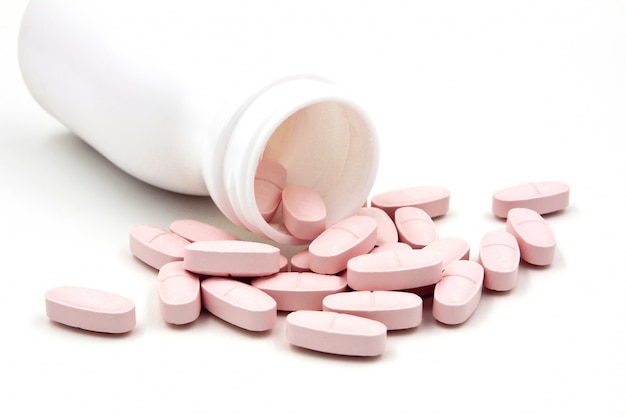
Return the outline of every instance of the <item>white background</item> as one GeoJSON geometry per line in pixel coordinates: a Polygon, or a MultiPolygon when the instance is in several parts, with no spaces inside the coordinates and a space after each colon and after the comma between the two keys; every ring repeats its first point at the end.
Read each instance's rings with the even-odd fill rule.
{"type": "MultiPolygon", "coordinates": [[[[505,295],[485,292],[476,313],[464,324],[452,327],[437,324],[430,313],[431,301],[425,300],[424,321],[417,330],[389,333],[386,354],[373,360],[325,355],[290,347],[284,339],[284,314],[280,314],[276,328],[266,334],[252,334],[229,325],[204,312],[196,323],[179,328],[166,325],[159,316],[155,284],[156,272],[133,258],[128,249],[128,230],[141,222],[167,226],[173,219],[188,218],[210,222],[250,238],[225,220],[209,199],[169,193],[141,183],[118,170],[41,109],[23,86],[16,60],[16,39],[25,0],[0,0],[0,156],[1,272],[0,415],[200,415],[392,415],[564,415],[565,411],[602,416],[626,416],[626,274],[622,263],[624,256],[626,168],[626,3],[622,1],[544,1],[330,2],[325,12],[341,25],[340,44],[353,47],[333,56],[333,79],[359,92],[379,129],[382,161],[373,193],[410,185],[445,185],[451,192],[451,211],[436,223],[441,236],[461,236],[472,243],[472,260],[483,232],[504,227],[491,213],[491,195],[496,189],[529,181],[560,179],[571,186],[571,204],[564,212],[546,217],[558,239],[555,263],[543,269],[522,264],[516,288],[505,295]],[[122,294],[136,301],[138,325],[132,333],[122,337],[93,334],[51,323],[45,315],[44,294],[48,288],[64,284],[90,286],[122,294]]],[[[282,248],[288,256],[298,248],[282,248]]]]}

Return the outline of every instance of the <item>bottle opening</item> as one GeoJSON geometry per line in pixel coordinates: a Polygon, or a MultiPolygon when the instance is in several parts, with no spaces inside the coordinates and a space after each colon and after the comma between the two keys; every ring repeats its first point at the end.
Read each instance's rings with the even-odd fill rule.
{"type": "MultiPolygon", "coordinates": [[[[350,214],[366,201],[367,196],[363,197],[363,186],[368,184],[373,168],[373,149],[371,145],[371,133],[361,117],[353,109],[342,103],[326,101],[310,105],[297,111],[280,124],[269,139],[263,154],[262,158],[279,163],[287,172],[286,184],[305,186],[314,190],[321,196],[327,207],[327,227],[350,214]],[[355,208],[354,200],[360,200],[355,208]]],[[[280,206],[270,223],[280,230],[280,206]]]]}
{"type": "Polygon", "coordinates": [[[338,93],[334,85],[317,81],[312,85],[306,85],[305,91],[298,91],[298,87],[282,88],[256,100],[249,106],[233,131],[226,155],[224,166],[237,157],[241,162],[241,155],[247,155],[249,163],[245,167],[239,161],[237,169],[227,169],[227,180],[225,185],[230,202],[231,212],[225,211],[229,218],[251,231],[280,243],[305,245],[308,241],[296,238],[289,233],[282,222],[281,205],[269,218],[257,204],[258,182],[254,180],[260,165],[267,161],[285,168],[285,185],[300,185],[314,190],[323,200],[326,207],[326,228],[356,212],[365,203],[373,185],[378,165],[378,143],[373,124],[361,109],[352,102],[338,93]]]}

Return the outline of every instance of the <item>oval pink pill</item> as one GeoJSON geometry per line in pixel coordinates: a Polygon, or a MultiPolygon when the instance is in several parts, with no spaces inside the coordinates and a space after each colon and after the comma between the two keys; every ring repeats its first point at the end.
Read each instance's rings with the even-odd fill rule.
{"type": "Polygon", "coordinates": [[[281,265],[280,249],[271,245],[257,242],[236,240],[238,241],[202,241],[189,244],[184,248],[184,265],[187,270],[199,274],[219,276],[228,276],[245,277],[269,275],[279,272],[281,265]]]}
{"type": "Polygon", "coordinates": [[[520,258],[520,251],[517,241],[513,235],[505,231],[493,231],[485,234],[481,240],[479,249],[478,262],[484,267],[484,284],[485,288],[496,291],[509,291],[515,287],[517,280],[520,258]]]}
{"type": "Polygon", "coordinates": [[[419,326],[422,321],[422,299],[417,295],[412,293],[399,291],[353,291],[328,295],[323,301],[323,310],[355,315],[378,321],[384,324],[388,330],[396,330],[413,328],[419,326]]]}
{"type": "Polygon", "coordinates": [[[434,292],[432,312],[434,318],[441,323],[453,325],[463,323],[473,314],[477,307],[481,298],[484,274],[482,266],[475,262],[467,260],[460,260],[452,263],[443,271],[442,279],[436,284],[434,292]]]}
{"type": "Polygon", "coordinates": [[[439,254],[442,258],[442,268],[444,268],[452,262],[458,260],[468,260],[470,253],[470,246],[469,242],[461,238],[451,237],[444,238],[441,238],[434,241],[423,247],[422,250],[433,251],[439,254]]]}
{"type": "Polygon", "coordinates": [[[244,329],[252,331],[264,331],[272,329],[275,325],[277,317],[276,303],[274,299],[262,291],[248,284],[233,279],[216,277],[208,277],[201,282],[202,305],[209,312],[227,322],[244,329]]]}
{"type": "Polygon", "coordinates": [[[413,248],[420,249],[438,239],[438,234],[434,223],[429,215],[422,209],[414,207],[401,207],[395,211],[395,222],[398,232],[400,241],[408,244],[413,248]]]}
{"type": "Polygon", "coordinates": [[[404,250],[409,250],[407,251],[413,250],[413,248],[407,244],[402,242],[390,242],[388,243],[382,244],[373,248],[369,253],[375,253],[387,251],[404,250]]]}
{"type": "Polygon", "coordinates": [[[285,311],[308,310],[322,310],[322,301],[327,295],[345,291],[347,286],[346,279],[335,275],[327,275],[310,272],[286,272],[264,277],[255,278],[251,281],[251,285],[261,290],[271,296],[276,302],[278,310],[285,311]]]}
{"type": "Polygon", "coordinates": [[[302,240],[312,240],[324,231],[326,227],[326,206],[321,196],[314,190],[308,187],[291,185],[285,188],[282,192],[282,217],[285,228],[295,237],[302,240]]]}
{"type": "Polygon", "coordinates": [[[355,290],[398,290],[415,288],[434,284],[441,279],[442,269],[442,259],[440,255],[434,252],[426,252],[419,250],[405,251],[401,250],[364,254],[350,259],[347,264],[347,278],[348,286],[355,290]]]}
{"type": "Polygon", "coordinates": [[[49,289],[45,294],[46,314],[53,321],[68,326],[96,332],[111,333],[125,333],[131,331],[136,326],[135,305],[131,300],[116,294],[90,288],[66,286],[49,289]]]}
{"type": "Polygon", "coordinates": [[[375,207],[361,207],[356,213],[356,215],[367,216],[373,218],[377,223],[377,238],[376,245],[378,246],[390,243],[398,242],[398,233],[393,220],[386,212],[379,208],[375,207]]]}
{"type": "Polygon", "coordinates": [[[240,238],[235,235],[215,226],[205,223],[189,219],[182,219],[172,222],[169,227],[169,230],[190,242],[202,241],[225,240],[240,240],[240,238]]]}
{"type": "Polygon", "coordinates": [[[305,249],[293,255],[290,260],[290,272],[305,272],[310,271],[310,255],[308,249],[305,249]]]}
{"type": "Polygon", "coordinates": [[[286,339],[292,345],[316,351],[333,354],[355,356],[378,356],[385,352],[387,333],[387,329],[384,324],[377,321],[358,316],[327,311],[315,311],[302,310],[289,313],[286,318],[286,339]]]}
{"type": "Polygon", "coordinates": [[[157,278],[157,290],[159,297],[159,305],[161,316],[166,323],[178,325],[190,323],[194,321],[199,317],[201,310],[200,277],[184,269],[184,263],[181,261],[166,264],[159,271],[157,278]]]}
{"type": "Polygon", "coordinates": [[[531,209],[542,215],[562,210],[566,208],[569,204],[570,187],[565,183],[557,181],[544,181],[517,185],[499,190],[493,193],[492,200],[492,210],[495,215],[502,218],[506,218],[509,211],[514,208],[526,208],[531,209]]]}
{"type": "Polygon", "coordinates": [[[520,251],[520,255],[523,260],[531,264],[541,266],[550,265],[554,260],[556,244],[556,240],[552,230],[543,217],[533,210],[525,208],[514,208],[509,211],[506,224],[506,231],[512,234],[516,239],[518,243],[520,251]]]}
{"type": "Polygon", "coordinates": [[[160,269],[164,265],[170,262],[181,261],[184,255],[184,249],[190,242],[176,234],[156,226],[146,224],[137,226],[131,229],[130,234],[130,249],[132,254],[137,258],[156,269],[160,269]]]}
{"type": "Polygon", "coordinates": [[[271,220],[280,204],[281,200],[282,191],[285,187],[287,182],[287,171],[281,164],[273,160],[267,159],[262,159],[259,163],[255,176],[254,185],[255,197],[258,208],[264,220],[268,222],[271,220]]]}
{"type": "Polygon", "coordinates": [[[346,269],[348,260],[355,256],[369,252],[375,246],[377,223],[374,219],[366,216],[351,216],[339,222],[327,229],[310,243],[308,250],[309,250],[310,267],[312,271],[323,274],[334,274],[346,269]]]}
{"type": "Polygon", "coordinates": [[[432,218],[444,215],[448,212],[449,208],[450,193],[446,188],[439,186],[415,186],[385,192],[374,195],[371,200],[371,206],[381,208],[393,219],[396,210],[401,207],[417,207],[423,210],[432,218]]]}
{"type": "Polygon", "coordinates": [[[289,266],[289,261],[286,257],[281,254],[280,256],[280,260],[279,267],[280,265],[279,272],[288,272],[289,266]]]}

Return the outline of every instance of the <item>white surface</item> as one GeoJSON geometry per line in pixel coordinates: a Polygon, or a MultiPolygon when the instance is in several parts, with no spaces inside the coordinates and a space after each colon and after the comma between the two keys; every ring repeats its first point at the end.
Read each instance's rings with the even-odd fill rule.
{"type": "MultiPolygon", "coordinates": [[[[284,313],[273,331],[259,335],[236,329],[205,313],[195,324],[177,329],[164,324],[159,315],[155,284],[156,272],[133,258],[128,251],[128,229],[143,222],[166,226],[173,220],[188,217],[233,229],[208,199],[172,194],[143,184],[115,168],[39,108],[24,88],[16,62],[16,37],[25,0],[4,0],[0,5],[0,164],[3,284],[0,308],[4,330],[0,368],[0,415],[199,415],[340,415],[376,414],[393,415],[550,415],[567,412],[598,415],[626,415],[626,278],[619,262],[623,257],[626,127],[626,3],[617,1],[443,2],[353,2],[336,2],[346,20],[336,19],[319,33],[340,30],[339,47],[350,44],[346,54],[329,54],[336,65],[334,79],[360,91],[380,131],[382,160],[374,192],[407,185],[436,184],[451,189],[451,212],[436,223],[442,236],[462,236],[472,243],[472,260],[482,233],[504,225],[490,214],[491,193],[498,188],[532,180],[557,179],[571,184],[571,205],[565,212],[547,217],[558,239],[556,260],[549,268],[522,267],[517,287],[508,294],[485,293],[475,315],[462,326],[448,327],[435,323],[426,300],[423,324],[416,330],[389,334],[387,352],[378,359],[366,360],[311,353],[287,346],[284,336],[284,313]],[[130,335],[111,338],[54,325],[45,316],[43,293],[50,287],[64,284],[91,286],[128,296],[136,302],[138,326],[130,335]]],[[[288,255],[296,248],[283,248],[288,255]]]]}

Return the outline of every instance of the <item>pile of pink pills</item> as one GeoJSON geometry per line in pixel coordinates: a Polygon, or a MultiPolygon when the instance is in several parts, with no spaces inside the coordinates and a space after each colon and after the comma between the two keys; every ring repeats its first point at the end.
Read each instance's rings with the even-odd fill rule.
{"type": "MultiPolygon", "coordinates": [[[[469,259],[470,243],[460,238],[439,236],[433,219],[448,213],[450,194],[446,188],[437,186],[415,186],[373,195],[369,206],[327,228],[323,199],[306,187],[286,186],[279,166],[267,165],[259,168],[256,181],[257,203],[267,222],[278,217],[286,229],[296,237],[311,241],[306,249],[288,259],[272,244],[247,241],[209,224],[187,219],[172,222],[167,229],[151,225],[139,225],[130,230],[130,250],[135,257],[156,269],[160,311],[163,320],[176,326],[196,321],[203,309],[228,323],[253,332],[271,331],[275,327],[278,311],[286,311],[286,341],[294,346],[338,355],[377,356],[384,353],[388,331],[415,328],[421,324],[423,309],[422,297],[433,296],[432,315],[438,322],[456,326],[469,319],[479,305],[483,288],[494,291],[508,291],[515,288],[520,261],[535,265],[549,265],[554,261],[556,241],[553,231],[542,215],[566,209],[569,203],[569,186],[556,180],[511,186],[493,193],[492,210],[495,216],[506,219],[505,229],[485,233],[481,239],[476,262],[469,259]]],[[[52,321],[91,331],[110,333],[129,333],[136,326],[134,302],[118,295],[94,289],[78,287],[56,287],[46,293],[46,313],[52,321]]]]}

